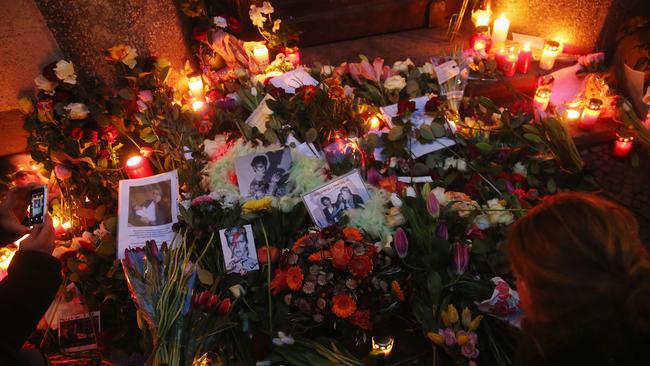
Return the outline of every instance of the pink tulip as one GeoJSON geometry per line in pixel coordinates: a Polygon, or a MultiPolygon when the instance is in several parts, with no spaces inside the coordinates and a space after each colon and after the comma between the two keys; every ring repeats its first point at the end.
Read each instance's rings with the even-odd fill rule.
{"type": "Polygon", "coordinates": [[[462,275],[466,270],[469,263],[470,255],[471,245],[467,244],[462,244],[457,241],[454,245],[453,250],[454,251],[453,256],[454,270],[458,275],[462,275]]]}
{"type": "Polygon", "coordinates": [[[226,298],[220,303],[217,309],[217,313],[222,316],[228,314],[228,313],[230,310],[231,306],[231,302],[230,298],[226,298]]]}
{"type": "Polygon", "coordinates": [[[384,69],[384,59],[380,58],[375,58],[372,65],[374,70],[374,74],[377,81],[379,81],[382,77],[382,76],[384,69]]]}
{"type": "Polygon", "coordinates": [[[400,227],[395,231],[394,240],[394,246],[397,253],[400,258],[405,258],[408,252],[408,247],[409,245],[407,236],[404,230],[400,227]]]}
{"type": "Polygon", "coordinates": [[[427,195],[426,202],[426,208],[429,214],[434,218],[438,218],[440,214],[440,205],[438,200],[433,192],[432,191],[427,195]]]}
{"type": "Polygon", "coordinates": [[[437,226],[436,232],[436,236],[441,239],[446,240],[448,240],[449,236],[448,230],[448,226],[444,221],[437,226]]]}
{"type": "Polygon", "coordinates": [[[70,169],[63,165],[56,165],[54,169],[55,174],[58,179],[63,181],[68,179],[71,177],[72,173],[70,169]]]}

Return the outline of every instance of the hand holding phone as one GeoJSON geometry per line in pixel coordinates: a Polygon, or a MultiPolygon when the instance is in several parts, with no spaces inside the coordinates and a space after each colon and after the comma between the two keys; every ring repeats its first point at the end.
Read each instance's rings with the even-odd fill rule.
{"type": "Polygon", "coordinates": [[[26,234],[30,233],[28,211],[30,205],[32,189],[38,186],[32,184],[14,187],[6,193],[5,199],[0,203],[0,244],[10,244],[26,234]]]}
{"type": "Polygon", "coordinates": [[[44,222],[45,216],[47,212],[47,186],[43,185],[44,186],[38,186],[33,188],[31,192],[29,211],[29,224],[32,225],[41,224],[44,222]]]}

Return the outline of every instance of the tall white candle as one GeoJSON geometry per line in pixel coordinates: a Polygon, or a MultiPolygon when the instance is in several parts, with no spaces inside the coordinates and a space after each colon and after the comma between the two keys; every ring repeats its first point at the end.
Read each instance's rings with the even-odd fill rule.
{"type": "Polygon", "coordinates": [[[539,67],[544,70],[550,70],[553,68],[555,61],[557,57],[560,52],[560,43],[555,41],[547,41],[544,46],[544,47],[540,61],[539,67]]]}
{"type": "Polygon", "coordinates": [[[264,68],[265,67],[269,64],[269,53],[268,49],[265,45],[261,44],[256,46],[253,50],[253,54],[255,59],[260,66],[264,68]]]}
{"type": "Polygon", "coordinates": [[[492,40],[493,44],[506,41],[510,24],[510,21],[505,17],[505,13],[502,16],[494,21],[493,31],[492,36],[492,40]]]}
{"type": "Polygon", "coordinates": [[[534,108],[542,111],[546,111],[549,103],[552,92],[550,88],[544,86],[540,86],[536,91],[534,99],[534,108]]]}

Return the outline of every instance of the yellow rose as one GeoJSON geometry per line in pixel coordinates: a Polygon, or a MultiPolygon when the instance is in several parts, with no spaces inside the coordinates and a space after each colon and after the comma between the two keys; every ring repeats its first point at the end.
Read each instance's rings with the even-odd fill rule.
{"type": "Polygon", "coordinates": [[[270,206],[273,201],[273,198],[269,196],[255,200],[251,200],[247,201],[242,204],[242,210],[244,214],[255,213],[266,209],[270,206]]]}

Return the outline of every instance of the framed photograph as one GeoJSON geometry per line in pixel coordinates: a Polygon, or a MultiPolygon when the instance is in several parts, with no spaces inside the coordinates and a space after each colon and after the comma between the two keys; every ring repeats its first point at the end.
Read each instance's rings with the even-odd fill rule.
{"type": "Polygon", "coordinates": [[[166,241],[170,245],[173,237],[172,225],[177,222],[178,212],[178,178],[176,170],[154,176],[140,179],[121,180],[119,184],[118,229],[118,259],[123,258],[125,248],[144,247],[146,240],[155,240],[159,245],[166,241]]]}
{"type": "Polygon", "coordinates": [[[230,273],[235,273],[243,275],[250,271],[259,270],[259,264],[251,225],[242,225],[220,230],[219,234],[227,272],[230,273]]]}
{"type": "Polygon", "coordinates": [[[362,178],[358,171],[356,170],[337,178],[318,188],[304,195],[303,200],[308,211],[316,226],[323,228],[338,223],[346,210],[365,207],[365,204],[370,197],[362,178]]]}
{"type": "Polygon", "coordinates": [[[281,197],[287,194],[289,189],[287,182],[292,165],[291,151],[288,147],[284,149],[262,153],[243,156],[235,159],[235,167],[240,193],[243,199],[258,199],[267,196],[281,197]]]}
{"type": "Polygon", "coordinates": [[[64,352],[78,352],[97,349],[96,333],[98,336],[101,331],[100,316],[100,311],[81,314],[60,318],[59,323],[58,332],[60,347],[64,352]]]}

